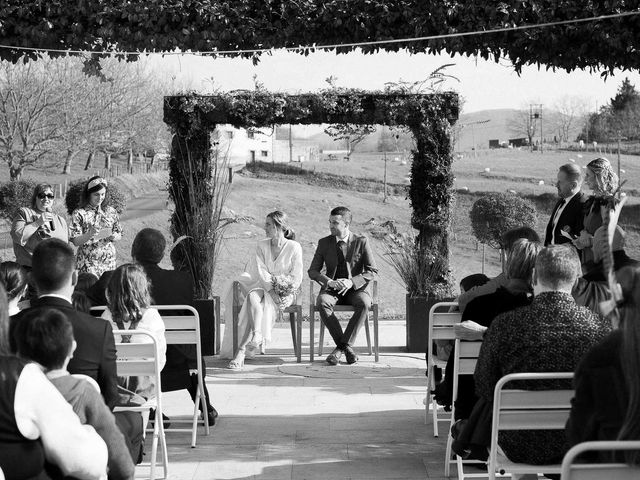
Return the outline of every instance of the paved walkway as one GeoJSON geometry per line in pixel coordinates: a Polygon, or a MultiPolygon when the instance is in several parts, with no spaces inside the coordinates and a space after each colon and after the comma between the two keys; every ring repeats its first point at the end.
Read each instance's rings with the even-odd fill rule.
{"type": "MultiPolygon", "coordinates": [[[[308,324],[304,323],[303,363],[296,365],[292,350],[289,325],[279,325],[274,330],[274,340],[266,355],[247,362],[244,370],[238,373],[224,368],[227,362],[214,357],[208,359],[207,384],[220,417],[210,436],[199,435],[197,449],[188,448],[189,434],[168,433],[170,467],[169,478],[184,480],[233,479],[388,479],[443,479],[444,437],[435,440],[431,433],[431,425],[424,425],[424,408],[422,402],[425,394],[424,355],[403,353],[405,337],[404,322],[390,321],[380,323],[381,355],[378,365],[359,347],[360,361],[356,366],[329,366],[320,358],[310,365],[308,354],[308,324]]],[[[165,395],[165,409],[171,418],[186,413],[192,403],[185,391],[165,395]]],[[[327,342],[324,356],[331,350],[327,342]]],[[[365,342],[362,331],[359,340],[365,342]]]]}

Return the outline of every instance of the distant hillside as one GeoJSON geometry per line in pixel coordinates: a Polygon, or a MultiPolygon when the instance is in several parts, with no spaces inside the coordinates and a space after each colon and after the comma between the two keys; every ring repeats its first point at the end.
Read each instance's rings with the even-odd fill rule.
{"type": "MultiPolygon", "coordinates": [[[[470,151],[474,146],[480,150],[485,150],[489,148],[489,140],[505,141],[524,136],[513,131],[509,126],[518,113],[518,109],[495,109],[462,114],[454,127],[455,143],[455,151],[470,151]]],[[[321,125],[304,126],[296,125],[292,127],[292,138],[309,140],[314,142],[321,149],[342,149],[346,147],[344,141],[334,142],[332,138],[323,132],[325,126],[321,125]]],[[[396,147],[389,129],[380,127],[354,149],[359,152],[381,151],[381,144],[386,145],[386,151],[393,151],[396,147]],[[381,142],[381,137],[385,137],[385,141],[381,142]]],[[[401,134],[398,143],[399,150],[412,148],[412,136],[408,134],[401,134]]],[[[547,121],[544,134],[547,139],[553,138],[551,127],[554,111],[545,111],[545,117],[547,121]]],[[[288,126],[277,127],[277,139],[289,139],[289,130],[288,126]]]]}
{"type": "Polygon", "coordinates": [[[518,111],[515,109],[496,109],[494,110],[486,110],[462,114],[456,125],[456,130],[459,132],[456,147],[456,151],[467,151],[473,149],[475,140],[475,146],[479,149],[485,149],[489,148],[489,140],[496,139],[503,141],[520,136],[510,130],[509,124],[518,111]],[[479,123],[486,120],[490,120],[486,123],[479,123]]]}

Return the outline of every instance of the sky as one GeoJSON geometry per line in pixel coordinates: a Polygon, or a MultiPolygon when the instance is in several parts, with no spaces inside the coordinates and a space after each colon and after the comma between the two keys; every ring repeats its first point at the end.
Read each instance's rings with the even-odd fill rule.
{"type": "Polygon", "coordinates": [[[550,109],[561,98],[569,96],[582,97],[592,111],[608,102],[626,76],[640,89],[640,72],[619,72],[605,80],[596,72],[576,71],[569,73],[559,70],[555,72],[532,66],[524,68],[519,77],[506,61],[499,63],[472,57],[420,54],[411,55],[406,52],[382,52],[368,56],[358,52],[338,55],[332,52],[318,52],[305,56],[284,51],[276,51],[271,55],[263,55],[256,67],[247,59],[210,58],[191,55],[170,56],[154,59],[172,79],[174,87],[178,90],[191,89],[201,91],[211,90],[212,80],[215,86],[223,90],[254,89],[253,75],[269,90],[293,93],[314,91],[329,86],[324,80],[330,76],[337,77],[337,86],[367,89],[383,89],[386,82],[418,81],[426,78],[432,71],[445,64],[454,63],[445,71],[459,80],[446,82],[448,89],[457,90],[465,99],[463,114],[487,109],[520,108],[531,103],[540,103],[550,109]]]}

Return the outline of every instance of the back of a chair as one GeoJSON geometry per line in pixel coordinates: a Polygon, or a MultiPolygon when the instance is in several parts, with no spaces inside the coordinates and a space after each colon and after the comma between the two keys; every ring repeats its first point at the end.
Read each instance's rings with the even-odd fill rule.
{"type": "Polygon", "coordinates": [[[184,345],[191,344],[198,346],[198,356],[201,356],[200,351],[200,321],[198,312],[192,306],[186,305],[153,305],[153,308],[157,309],[161,316],[165,327],[165,336],[167,344],[180,344],[184,345]]]}
{"type": "Polygon", "coordinates": [[[455,340],[455,335],[453,326],[461,321],[461,313],[458,311],[451,311],[453,308],[458,306],[457,302],[439,302],[432,306],[429,312],[428,322],[428,331],[427,360],[430,367],[433,362],[433,340],[455,340]]]}
{"type": "Polygon", "coordinates": [[[503,388],[510,382],[526,380],[528,383],[533,382],[555,380],[571,380],[574,372],[545,372],[543,373],[521,373],[509,374],[501,378],[496,385],[494,392],[489,472],[495,472],[497,455],[498,437],[500,430],[564,430],[571,408],[570,402],[574,395],[574,390],[570,389],[522,390],[516,390],[503,388]]]}
{"type": "Polygon", "coordinates": [[[571,448],[564,457],[562,464],[561,480],[600,480],[604,479],[627,480],[636,480],[640,478],[640,466],[632,466],[622,463],[575,463],[576,458],[585,452],[604,451],[618,452],[627,450],[635,450],[640,451],[640,441],[593,441],[578,444],[571,448]]]}

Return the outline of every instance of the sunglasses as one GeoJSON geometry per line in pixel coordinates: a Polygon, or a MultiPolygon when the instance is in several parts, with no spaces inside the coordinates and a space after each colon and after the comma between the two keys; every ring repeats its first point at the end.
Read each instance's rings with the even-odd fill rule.
{"type": "Polygon", "coordinates": [[[40,200],[49,199],[53,199],[55,198],[53,194],[42,194],[38,195],[38,197],[40,200]]]}

